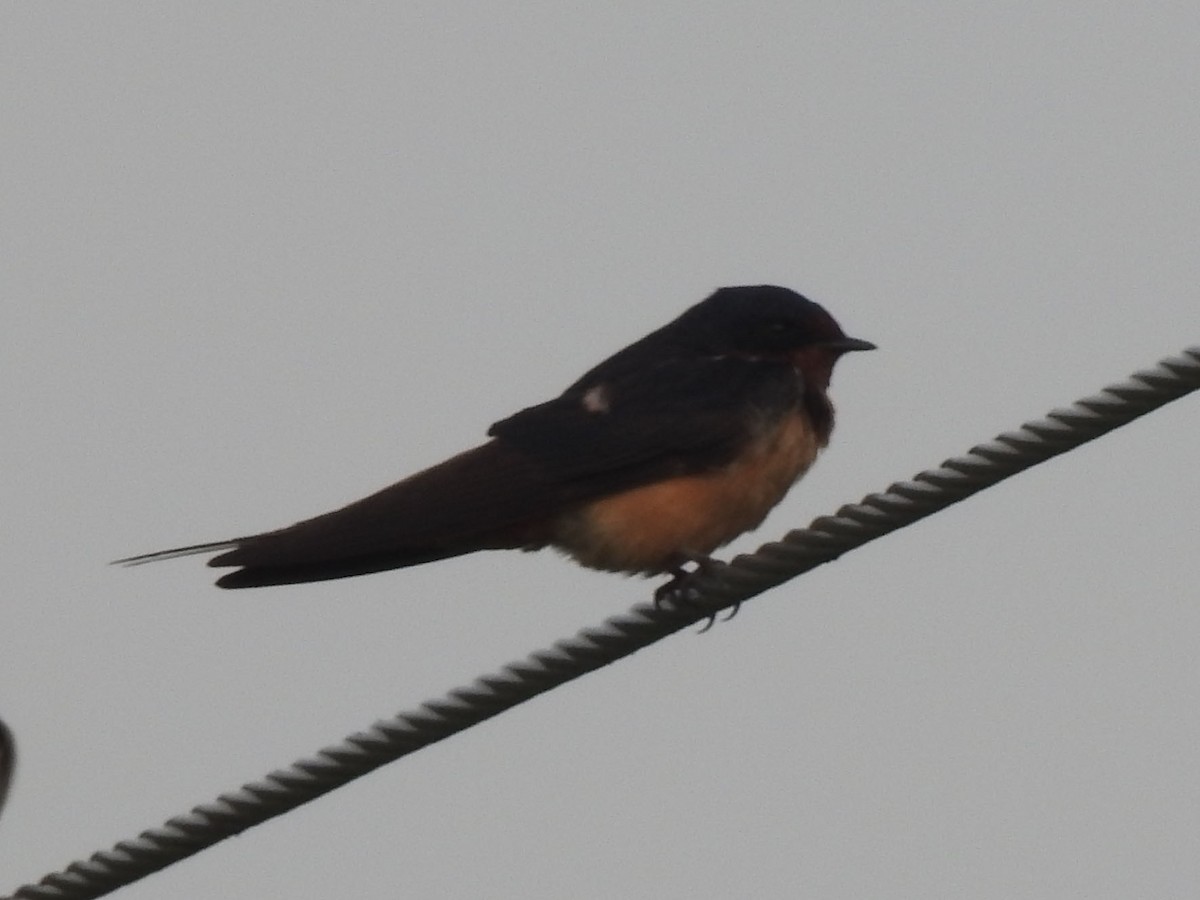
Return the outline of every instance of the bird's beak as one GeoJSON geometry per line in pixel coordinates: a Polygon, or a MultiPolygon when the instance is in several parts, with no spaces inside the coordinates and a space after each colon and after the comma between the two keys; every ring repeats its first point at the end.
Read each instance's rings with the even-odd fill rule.
{"type": "Polygon", "coordinates": [[[876,345],[870,342],[859,339],[847,337],[822,342],[821,346],[841,352],[864,351],[877,349],[876,345]]]}

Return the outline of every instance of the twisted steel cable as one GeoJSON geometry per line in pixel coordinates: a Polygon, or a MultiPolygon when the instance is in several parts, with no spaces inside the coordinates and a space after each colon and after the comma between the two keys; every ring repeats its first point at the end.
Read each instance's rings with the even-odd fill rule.
{"type": "Polygon", "coordinates": [[[1094,394],[970,449],[966,454],[946,460],[937,468],[923,471],[908,481],[894,483],[883,493],[870,494],[857,504],[844,505],[833,515],[816,518],[808,527],[791,531],[780,541],[765,544],[753,553],[737,556],[715,576],[697,575],[694,586],[708,598],[728,598],[728,606],[769,589],[882,536],[909,525],[1057,455],[1076,448],[1200,388],[1200,346],[1195,346],[1094,394]]]}
{"type": "Polygon", "coordinates": [[[0,719],[0,813],[3,812],[8,790],[16,764],[16,756],[15,741],[9,728],[0,719]]]}
{"type": "Polygon", "coordinates": [[[192,855],[224,839],[295,808],[381,766],[495,716],[535,696],[631,654],[679,630],[819,566],[892,531],[902,528],[1052,457],[1075,448],[1200,388],[1200,345],[1071,405],[995,438],[914,477],[841,509],[731,562],[695,573],[686,584],[686,597],[657,605],[643,604],[458,689],[370,727],[289,766],[117,845],[21,888],[7,899],[96,898],[192,855]]]}

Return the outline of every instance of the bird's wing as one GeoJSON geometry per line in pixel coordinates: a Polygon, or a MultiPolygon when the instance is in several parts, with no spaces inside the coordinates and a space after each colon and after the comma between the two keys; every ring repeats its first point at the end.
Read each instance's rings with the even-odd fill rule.
{"type": "Polygon", "coordinates": [[[803,390],[799,379],[787,364],[727,357],[664,361],[650,370],[640,367],[636,372],[607,374],[600,368],[593,379],[576,385],[558,399],[524,410],[492,426],[488,434],[526,453],[545,472],[577,499],[588,499],[667,478],[713,470],[730,462],[753,434],[755,423],[797,405],[803,390]]]}
{"type": "Polygon", "coordinates": [[[208,565],[244,567],[219,579],[223,588],[322,580],[413,565],[477,550],[538,544],[539,538],[525,527],[540,506],[546,506],[551,486],[528,458],[493,440],[339,509],[280,530],[238,539],[233,548],[213,558],[208,565]]]}
{"type": "Polygon", "coordinates": [[[600,368],[591,384],[577,384],[560,398],[519,412],[491,427],[492,440],[338,510],[272,532],[135,558],[132,562],[226,549],[208,564],[243,567],[217,581],[222,587],[243,587],[329,579],[412,565],[482,549],[541,546],[549,540],[546,529],[555,515],[592,499],[660,479],[717,468],[732,459],[746,436],[756,408],[780,399],[772,394],[762,368],[744,361],[715,359],[662,364],[650,378],[646,372],[609,376],[600,368]]]}

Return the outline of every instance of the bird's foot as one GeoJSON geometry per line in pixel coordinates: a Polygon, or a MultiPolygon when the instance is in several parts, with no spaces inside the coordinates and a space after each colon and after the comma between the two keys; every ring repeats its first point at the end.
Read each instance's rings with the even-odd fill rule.
{"type": "MultiPolygon", "coordinates": [[[[662,585],[655,590],[653,602],[654,609],[661,609],[664,603],[670,603],[678,608],[696,610],[700,608],[698,601],[700,595],[698,589],[689,583],[698,575],[709,575],[718,573],[726,564],[710,557],[698,557],[685,560],[669,569],[673,576],[671,580],[662,585]],[[694,563],[694,568],[690,569],[684,568],[687,562],[694,563]]],[[[703,633],[711,629],[717,619],[717,612],[711,612],[699,633],[703,633]]],[[[729,621],[739,611],[741,603],[734,604],[722,621],[729,621]]]]}

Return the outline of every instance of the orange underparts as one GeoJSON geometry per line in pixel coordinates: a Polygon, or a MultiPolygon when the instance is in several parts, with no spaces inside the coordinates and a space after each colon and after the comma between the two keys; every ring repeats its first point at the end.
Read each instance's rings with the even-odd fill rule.
{"type": "Polygon", "coordinates": [[[676,478],[635,488],[597,501],[565,517],[558,525],[552,543],[586,566],[604,570],[651,574],[668,570],[686,560],[704,557],[744,532],[757,526],[812,464],[822,445],[803,415],[793,414],[773,427],[765,429],[736,460],[718,471],[676,478]]]}

